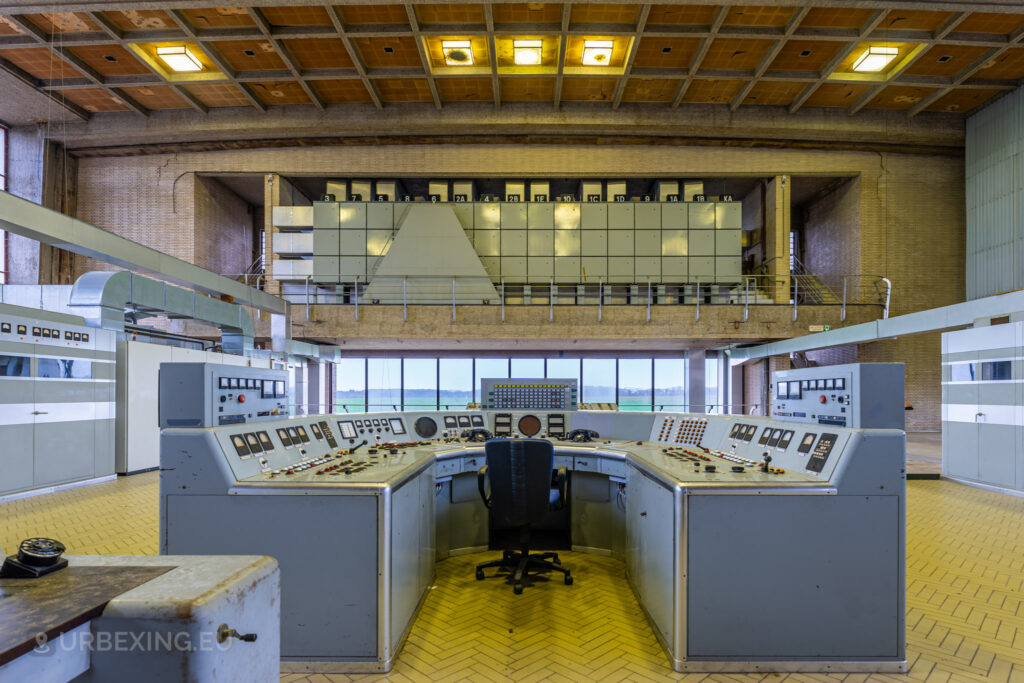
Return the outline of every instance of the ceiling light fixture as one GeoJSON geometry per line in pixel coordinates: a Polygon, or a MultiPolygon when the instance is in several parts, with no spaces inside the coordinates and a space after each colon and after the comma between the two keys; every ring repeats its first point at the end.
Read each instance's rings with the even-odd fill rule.
{"type": "Polygon", "coordinates": [[[613,46],[613,41],[609,40],[585,40],[582,56],[582,64],[596,66],[601,66],[609,64],[611,59],[613,46]]]}
{"type": "Polygon", "coordinates": [[[172,70],[178,72],[194,72],[203,70],[203,65],[195,54],[184,45],[157,47],[157,56],[172,70]]]}
{"type": "Polygon", "coordinates": [[[863,72],[879,72],[885,69],[888,64],[895,59],[898,54],[898,49],[894,47],[876,46],[870,46],[854,63],[852,67],[854,71],[863,72]]]}
{"type": "Polygon", "coordinates": [[[466,66],[474,64],[474,57],[470,40],[446,40],[442,42],[442,50],[446,65],[453,66],[466,66]]]}
{"type": "Polygon", "coordinates": [[[514,40],[513,44],[514,62],[517,65],[539,65],[542,61],[542,40],[531,39],[527,40],[514,40]]]}

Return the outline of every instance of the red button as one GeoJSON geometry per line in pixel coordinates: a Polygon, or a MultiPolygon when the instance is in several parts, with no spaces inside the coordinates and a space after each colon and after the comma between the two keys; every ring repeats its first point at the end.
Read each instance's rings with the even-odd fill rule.
{"type": "MultiPolygon", "coordinates": [[[[245,395],[241,393],[238,397],[238,402],[240,403],[244,403],[245,401],[245,395]]],[[[822,398],[822,402],[824,402],[824,395],[822,398]]]]}
{"type": "Polygon", "coordinates": [[[821,404],[823,404],[827,403],[827,397],[824,395],[820,395],[820,396],[819,400],[821,404]]]}

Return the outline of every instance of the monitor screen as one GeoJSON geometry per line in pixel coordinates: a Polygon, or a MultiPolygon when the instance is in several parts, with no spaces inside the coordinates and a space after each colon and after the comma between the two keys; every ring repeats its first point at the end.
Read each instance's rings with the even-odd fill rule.
{"type": "Polygon", "coordinates": [[[406,431],[403,422],[400,418],[391,418],[389,420],[392,433],[396,435],[402,435],[406,433],[406,431]]]}
{"type": "Polygon", "coordinates": [[[355,427],[352,421],[338,421],[339,432],[340,432],[342,438],[350,439],[354,439],[357,434],[355,427]]]}

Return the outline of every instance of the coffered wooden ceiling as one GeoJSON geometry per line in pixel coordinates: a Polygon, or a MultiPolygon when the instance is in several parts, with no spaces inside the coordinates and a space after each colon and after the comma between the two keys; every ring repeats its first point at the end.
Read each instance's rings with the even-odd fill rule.
{"type": "Polygon", "coordinates": [[[1024,5],[986,5],[918,2],[905,9],[888,2],[815,0],[766,6],[733,4],[554,3],[322,4],[277,6],[265,0],[237,8],[182,1],[128,4],[97,2],[0,8],[0,67],[83,119],[129,109],[145,117],[155,110],[248,107],[263,111],[279,106],[336,107],[392,107],[426,101],[441,110],[469,102],[525,102],[556,108],[567,102],[587,102],[593,106],[678,108],[696,104],[780,108],[792,113],[804,107],[842,108],[852,115],[864,109],[967,113],[1024,82],[1024,5]],[[157,46],[186,45],[202,62],[202,71],[192,74],[171,73],[156,57],[157,46]],[[896,46],[900,55],[880,74],[856,74],[851,65],[869,46],[896,46]],[[542,40],[540,64],[518,67],[511,56],[515,39],[542,40]],[[612,56],[601,67],[582,64],[584,42],[591,39],[612,41],[612,56]],[[444,40],[470,41],[472,65],[446,65],[442,48],[444,40]]]}

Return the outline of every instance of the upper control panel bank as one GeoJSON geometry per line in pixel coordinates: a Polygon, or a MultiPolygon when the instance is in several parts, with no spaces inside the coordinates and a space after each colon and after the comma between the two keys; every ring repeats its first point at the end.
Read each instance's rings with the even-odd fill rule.
{"type": "MultiPolygon", "coordinates": [[[[164,435],[203,436],[214,451],[220,451],[235,483],[263,485],[270,483],[364,487],[369,485],[394,484],[422,468],[426,461],[481,455],[483,442],[492,436],[551,438],[558,454],[569,455],[570,470],[578,459],[582,469],[589,469],[588,459],[631,460],[665,482],[689,487],[720,486],[799,488],[841,485],[842,465],[873,431],[797,424],[756,417],[648,413],[460,411],[456,412],[348,414],[285,418],[257,425],[228,425],[202,430],[167,430],[164,435]]],[[[897,437],[898,433],[874,430],[875,435],[897,437]]],[[[462,471],[446,466],[443,472],[462,471]]]]}

